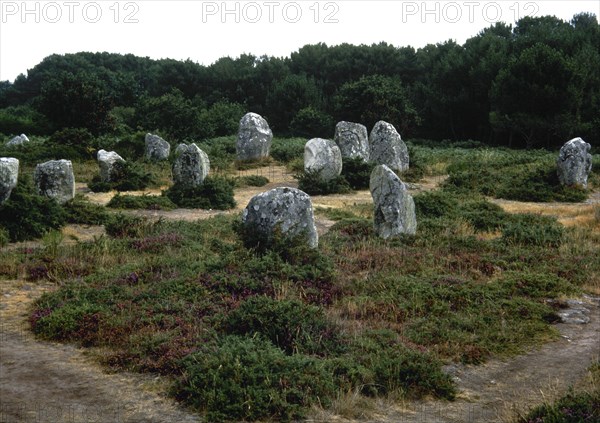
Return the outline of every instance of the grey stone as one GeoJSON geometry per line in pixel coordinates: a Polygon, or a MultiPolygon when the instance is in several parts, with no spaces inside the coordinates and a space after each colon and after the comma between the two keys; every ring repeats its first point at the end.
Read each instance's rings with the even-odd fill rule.
{"type": "Polygon", "coordinates": [[[210,162],[207,154],[194,144],[187,145],[185,144],[179,144],[176,149],[175,153],[176,157],[172,167],[174,183],[183,187],[192,188],[201,185],[208,174],[210,170],[210,162]]]}
{"type": "Polygon", "coordinates": [[[271,130],[266,120],[258,114],[250,112],[243,116],[239,124],[238,138],[236,146],[237,160],[260,160],[269,156],[273,135],[271,130]]]}
{"type": "Polygon", "coordinates": [[[26,135],[25,134],[21,134],[12,138],[12,139],[8,141],[6,145],[9,146],[19,146],[24,144],[25,143],[30,141],[26,135]]]}
{"type": "Polygon", "coordinates": [[[365,162],[369,160],[369,144],[367,128],[363,124],[341,121],[337,123],[335,130],[334,140],[340,149],[342,158],[362,158],[365,162]]]}
{"type": "Polygon", "coordinates": [[[280,187],[258,194],[252,198],[243,212],[242,221],[247,233],[257,234],[268,243],[272,241],[275,233],[279,232],[283,236],[290,238],[304,237],[307,245],[311,248],[318,248],[318,236],[315,224],[312,203],[310,197],[304,192],[294,188],[280,187]]]}
{"type": "Polygon", "coordinates": [[[409,166],[409,157],[408,148],[402,140],[400,135],[396,130],[394,126],[384,121],[379,121],[374,126],[369,137],[370,151],[370,161],[379,165],[385,165],[394,171],[401,172],[408,170],[409,166]]]}
{"type": "Polygon", "coordinates": [[[4,203],[10,196],[12,190],[16,187],[18,179],[19,160],[15,158],[8,158],[4,157],[0,159],[0,204],[4,203]]]}
{"type": "Polygon", "coordinates": [[[70,160],[53,160],[37,165],[34,172],[34,181],[38,194],[55,199],[59,204],[63,204],[75,197],[75,182],[72,164],[70,160]]]}
{"type": "Polygon", "coordinates": [[[417,227],[414,202],[412,197],[408,192],[404,184],[396,174],[387,165],[378,165],[373,169],[370,179],[370,189],[374,204],[374,229],[377,235],[385,239],[402,234],[415,234],[417,227]]]}
{"type": "Polygon", "coordinates": [[[342,158],[340,149],[333,141],[320,138],[314,138],[305,143],[304,156],[304,168],[305,172],[313,172],[318,174],[323,181],[328,181],[334,179],[340,175],[342,170],[342,158]]]}
{"type": "Polygon", "coordinates": [[[170,145],[167,141],[156,135],[148,133],[145,137],[145,158],[151,160],[168,160],[170,153],[170,145]]]}
{"type": "Polygon", "coordinates": [[[115,164],[118,162],[125,163],[125,161],[120,155],[113,151],[109,152],[102,149],[97,152],[97,158],[100,170],[100,176],[102,182],[113,182],[115,170],[115,164]]]}
{"type": "Polygon", "coordinates": [[[579,137],[571,140],[564,144],[560,150],[557,162],[557,171],[559,180],[561,184],[569,186],[579,186],[587,189],[587,180],[592,168],[592,155],[589,153],[591,149],[591,145],[579,137]]]}

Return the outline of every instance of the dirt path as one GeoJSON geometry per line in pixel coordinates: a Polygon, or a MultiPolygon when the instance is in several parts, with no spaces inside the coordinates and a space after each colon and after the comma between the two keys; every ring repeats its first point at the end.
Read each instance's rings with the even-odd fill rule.
{"type": "MultiPolygon", "coordinates": [[[[35,340],[29,331],[27,321],[30,304],[51,286],[14,280],[0,282],[0,422],[104,423],[123,422],[199,422],[197,415],[186,410],[164,394],[167,385],[163,378],[129,373],[107,374],[85,350],[73,346],[35,340]]],[[[587,297],[580,304],[572,300],[566,322],[557,325],[561,338],[527,354],[504,361],[494,359],[482,366],[451,365],[446,370],[454,377],[460,393],[455,402],[430,401],[390,406],[378,412],[369,420],[391,422],[505,422],[527,407],[558,396],[584,376],[590,363],[597,358],[600,350],[600,299],[587,297]]],[[[137,214],[158,218],[196,220],[210,217],[220,213],[239,213],[254,194],[279,186],[295,186],[295,180],[283,175],[272,179],[266,187],[252,187],[236,190],[237,209],[227,212],[179,209],[171,211],[136,211],[137,214]]],[[[343,207],[357,203],[371,203],[369,191],[361,191],[352,195],[313,197],[314,207],[343,207]]],[[[102,228],[71,225],[65,229],[65,242],[84,241],[102,233],[102,228]]],[[[435,177],[410,188],[414,191],[434,189],[444,178],[435,177]]],[[[91,200],[105,205],[112,195],[86,193],[91,200]]],[[[323,234],[334,222],[318,216],[317,228],[323,234]]],[[[505,208],[519,209],[537,207],[522,203],[498,202],[505,208]]],[[[565,214],[566,210],[539,204],[540,212],[565,214]]],[[[342,421],[339,417],[324,412],[316,417],[322,421],[342,421]]],[[[572,212],[569,223],[574,224],[578,215],[576,206],[567,206],[572,212]]],[[[588,206],[598,207],[596,196],[588,206]]],[[[159,190],[145,193],[157,195],[159,190]]]]}

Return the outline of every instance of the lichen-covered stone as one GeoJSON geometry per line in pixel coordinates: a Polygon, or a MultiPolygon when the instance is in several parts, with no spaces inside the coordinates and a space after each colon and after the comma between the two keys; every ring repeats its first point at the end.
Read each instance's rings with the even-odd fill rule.
{"type": "Polygon", "coordinates": [[[340,149],[333,141],[320,138],[314,138],[305,143],[304,156],[304,171],[318,174],[320,179],[324,181],[333,180],[341,174],[342,168],[342,158],[340,149]]]}
{"type": "Polygon", "coordinates": [[[63,204],[75,197],[75,180],[71,161],[67,160],[53,160],[37,165],[34,172],[34,180],[37,192],[40,195],[55,199],[59,204],[63,204]]]}
{"type": "Polygon", "coordinates": [[[19,160],[15,158],[8,158],[4,157],[0,159],[0,204],[4,203],[10,196],[12,190],[16,187],[18,180],[19,160]]]}
{"type": "Polygon", "coordinates": [[[362,158],[365,162],[369,160],[369,144],[367,128],[362,124],[344,121],[341,121],[337,123],[335,130],[334,140],[340,149],[342,158],[362,158]]]}
{"type": "Polygon", "coordinates": [[[238,138],[236,146],[237,160],[260,160],[269,156],[273,135],[271,130],[266,120],[258,114],[250,112],[243,116],[239,124],[238,138]]]}
{"type": "Polygon", "coordinates": [[[168,159],[170,154],[170,144],[165,140],[159,136],[148,133],[145,137],[145,158],[149,160],[155,160],[160,161],[168,159]]]}
{"type": "Polygon", "coordinates": [[[370,153],[370,161],[379,165],[385,165],[394,171],[401,172],[408,170],[409,166],[409,155],[407,146],[402,140],[400,135],[392,124],[382,121],[378,121],[374,126],[369,137],[370,153]]]}
{"type": "Polygon", "coordinates": [[[189,188],[197,187],[203,183],[210,170],[210,162],[206,153],[194,144],[187,145],[185,144],[179,144],[175,152],[175,159],[172,168],[174,183],[179,186],[189,188]]]}
{"type": "Polygon", "coordinates": [[[14,137],[10,140],[8,141],[6,145],[9,146],[19,146],[30,141],[26,135],[25,134],[21,134],[14,137]]]}
{"type": "Polygon", "coordinates": [[[557,161],[557,171],[559,180],[561,184],[569,186],[579,186],[587,189],[587,180],[592,168],[592,156],[590,153],[591,145],[579,137],[571,140],[564,144],[560,151],[557,161]]]}
{"type": "Polygon", "coordinates": [[[115,164],[118,162],[124,163],[125,161],[120,155],[113,151],[108,152],[102,149],[97,152],[97,160],[99,165],[101,181],[106,183],[111,182],[115,182],[113,181],[115,174],[115,164]]]}
{"type": "Polygon", "coordinates": [[[245,239],[246,243],[252,244],[253,241],[271,243],[277,233],[286,238],[301,238],[311,248],[318,248],[318,236],[314,221],[314,214],[311,199],[305,192],[294,188],[280,187],[258,194],[252,198],[243,212],[242,221],[245,231],[246,237],[252,236],[258,239],[245,239]]]}
{"type": "Polygon", "coordinates": [[[408,192],[404,184],[396,174],[386,165],[378,165],[373,169],[370,179],[370,189],[374,204],[374,229],[377,235],[385,239],[403,234],[416,234],[417,225],[414,201],[412,197],[408,192]]]}

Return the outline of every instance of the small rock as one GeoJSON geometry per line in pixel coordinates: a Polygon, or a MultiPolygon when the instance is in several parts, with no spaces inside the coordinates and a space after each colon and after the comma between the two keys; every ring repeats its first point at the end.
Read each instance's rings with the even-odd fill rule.
{"type": "Polygon", "coordinates": [[[12,138],[12,139],[8,141],[6,145],[9,146],[20,146],[30,141],[26,135],[25,134],[21,134],[12,138]]]}

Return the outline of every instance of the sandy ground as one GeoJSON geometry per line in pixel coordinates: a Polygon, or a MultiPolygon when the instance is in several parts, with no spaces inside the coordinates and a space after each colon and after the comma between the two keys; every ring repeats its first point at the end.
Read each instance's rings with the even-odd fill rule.
{"type": "MultiPolygon", "coordinates": [[[[97,422],[101,423],[124,422],[189,422],[200,421],[197,415],[183,408],[164,393],[169,382],[159,377],[127,373],[107,374],[85,350],[73,346],[35,340],[28,329],[27,317],[31,303],[52,286],[18,280],[0,281],[0,423],[17,422],[97,422]]],[[[586,375],[586,368],[600,353],[600,298],[586,297],[578,301],[571,301],[569,309],[565,310],[565,322],[555,325],[561,335],[560,339],[521,356],[506,360],[492,360],[481,366],[451,365],[446,370],[454,377],[460,392],[458,399],[453,402],[427,401],[414,403],[386,405],[360,421],[404,422],[506,422],[527,407],[559,396],[586,375]]],[[[221,213],[239,213],[254,194],[279,186],[296,186],[293,178],[281,169],[268,176],[271,181],[267,186],[259,188],[250,187],[236,191],[237,209],[226,212],[178,209],[171,211],[138,211],[134,213],[156,218],[197,220],[221,213]]],[[[587,213],[579,213],[582,207],[598,207],[599,198],[597,192],[587,204],[570,205],[523,203],[496,201],[508,211],[526,211],[560,215],[564,224],[576,224],[578,217],[587,213]]],[[[350,195],[313,197],[314,207],[339,207],[372,202],[368,190],[350,195]]],[[[84,242],[102,234],[102,227],[70,225],[65,230],[65,242],[84,242]]],[[[77,189],[97,204],[106,204],[114,193],[102,194],[89,193],[81,186],[77,189]]],[[[436,176],[411,187],[412,191],[432,189],[444,179],[436,176]]],[[[344,421],[338,416],[322,411],[315,415],[312,421],[344,421]]],[[[319,233],[324,233],[334,222],[318,216],[317,223],[319,233]]],[[[160,190],[136,193],[156,195],[160,190]]]]}

